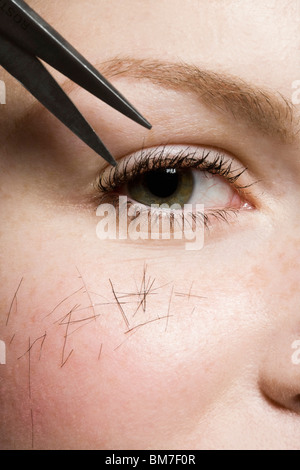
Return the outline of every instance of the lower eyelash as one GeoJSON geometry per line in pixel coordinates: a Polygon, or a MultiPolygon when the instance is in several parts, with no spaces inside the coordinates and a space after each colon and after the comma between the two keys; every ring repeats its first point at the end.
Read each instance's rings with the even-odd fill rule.
{"type": "Polygon", "coordinates": [[[146,219],[148,222],[148,226],[150,227],[154,217],[156,224],[161,216],[166,215],[168,218],[171,234],[174,234],[177,224],[180,228],[187,221],[192,229],[192,224],[197,227],[202,226],[207,230],[211,228],[213,220],[225,222],[229,225],[231,216],[237,216],[241,209],[212,209],[205,212],[196,211],[187,213],[190,220],[186,218],[183,211],[178,211],[178,212],[162,208],[153,209],[153,208],[131,201],[127,199],[126,206],[125,208],[123,203],[121,208],[119,202],[119,195],[115,194],[111,195],[103,194],[99,202],[99,205],[109,203],[115,208],[117,217],[117,223],[119,223],[119,210],[123,215],[126,210],[128,224],[135,218],[128,216],[128,212],[135,206],[138,208],[139,214],[143,216],[146,224],[146,219]]]}

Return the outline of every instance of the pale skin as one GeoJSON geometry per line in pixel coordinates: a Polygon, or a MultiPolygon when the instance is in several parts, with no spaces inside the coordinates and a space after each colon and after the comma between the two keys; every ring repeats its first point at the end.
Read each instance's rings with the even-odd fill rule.
{"type": "MultiPolygon", "coordinates": [[[[53,73],[119,161],[136,150],[170,144],[222,149],[234,158],[235,166],[247,168],[242,183],[251,185],[244,196],[250,207],[226,222],[213,222],[202,249],[196,252],[185,251],[183,243],[120,240],[100,241],[96,236],[96,180],[107,165],[38,104],[17,82],[1,70],[0,77],[7,86],[7,104],[0,107],[1,140],[0,171],[1,215],[0,244],[1,265],[0,282],[0,339],[7,345],[7,365],[0,365],[0,449],[300,449],[300,366],[292,358],[300,338],[299,307],[299,253],[300,241],[299,210],[300,134],[284,139],[261,130],[227,112],[207,107],[190,92],[165,88],[142,78],[123,76],[108,77],[154,126],[150,132],[123,117],[78,87],[65,83],[65,77],[53,73]]],[[[294,80],[300,80],[299,34],[300,8],[299,1],[241,1],[171,0],[157,1],[115,0],[67,0],[61,15],[61,1],[43,2],[31,0],[30,4],[102,71],[108,70],[107,62],[115,57],[190,64],[206,71],[221,73],[292,101],[294,80]]],[[[300,114],[300,105],[293,105],[295,131],[300,114]]]]}

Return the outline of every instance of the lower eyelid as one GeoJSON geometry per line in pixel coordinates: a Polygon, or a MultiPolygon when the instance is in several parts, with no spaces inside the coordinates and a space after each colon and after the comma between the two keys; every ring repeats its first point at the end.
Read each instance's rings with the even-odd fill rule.
{"type": "Polygon", "coordinates": [[[236,216],[239,211],[234,209],[224,210],[211,210],[206,213],[200,210],[196,213],[185,213],[182,211],[173,212],[162,209],[152,210],[150,207],[138,205],[133,201],[128,200],[125,204],[123,203],[119,205],[119,196],[115,194],[110,202],[115,207],[117,217],[116,226],[113,220],[111,226],[117,228],[112,230],[112,238],[109,232],[105,232],[104,239],[119,239],[114,234],[122,232],[121,240],[129,240],[134,241],[141,240],[145,242],[153,240],[165,240],[185,243],[192,238],[186,238],[186,227],[190,233],[194,234],[195,239],[201,238],[201,233],[208,229],[210,234],[210,228],[220,222],[228,224],[232,221],[236,221],[236,216]],[[127,221],[126,237],[124,237],[124,225],[120,230],[119,223],[124,223],[124,216],[127,221]],[[129,217],[129,214],[133,206],[138,206],[138,219],[134,215],[134,210],[129,217]],[[135,227],[137,220],[139,224],[139,229],[137,232],[135,227]],[[162,230],[162,220],[164,220],[164,230],[162,230]],[[178,235],[174,239],[174,233],[178,235]]]}

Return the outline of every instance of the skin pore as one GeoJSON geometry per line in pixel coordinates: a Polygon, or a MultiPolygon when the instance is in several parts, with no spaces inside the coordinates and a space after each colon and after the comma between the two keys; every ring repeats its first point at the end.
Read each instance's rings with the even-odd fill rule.
{"type": "Polygon", "coordinates": [[[99,240],[96,236],[99,176],[107,170],[107,164],[67,130],[2,69],[0,79],[6,82],[8,104],[0,106],[0,163],[1,226],[0,231],[0,339],[6,343],[7,355],[6,365],[0,365],[0,449],[300,449],[300,366],[293,359],[295,341],[300,341],[299,292],[300,200],[299,183],[300,168],[299,105],[292,104],[293,82],[300,79],[299,34],[300,2],[283,0],[196,0],[124,1],[112,0],[64,0],[63,15],[60,1],[27,1],[103,73],[153,125],[151,132],[142,128],[51,70],[119,163],[140,149],[193,147],[221,151],[236,169],[245,169],[240,179],[242,197],[249,205],[225,221],[212,217],[201,251],[185,251],[184,242],[143,240],[99,240]]]}

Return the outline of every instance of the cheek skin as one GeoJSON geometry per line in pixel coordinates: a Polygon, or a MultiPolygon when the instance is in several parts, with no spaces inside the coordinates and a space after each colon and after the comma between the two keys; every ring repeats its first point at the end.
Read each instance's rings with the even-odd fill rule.
{"type": "MultiPolygon", "coordinates": [[[[210,401],[220,387],[220,381],[211,377],[213,355],[204,354],[199,362],[199,352],[203,347],[198,335],[187,333],[193,330],[194,322],[185,308],[179,307],[177,298],[170,310],[170,317],[141,326],[126,335],[127,327],[111,294],[98,279],[93,283],[89,282],[93,291],[99,290],[111,305],[95,307],[96,315],[102,315],[91,322],[83,320],[94,316],[93,309],[75,312],[64,321],[65,316],[76,305],[90,305],[87,295],[82,293],[76,294],[61,304],[50,316],[46,317],[50,306],[59,304],[67,293],[78,290],[78,278],[71,287],[64,282],[62,277],[61,282],[54,286],[55,297],[36,292],[37,298],[31,301],[19,291],[18,310],[19,319],[11,318],[7,335],[7,342],[12,332],[18,331],[9,348],[7,374],[4,380],[5,386],[2,392],[6,410],[11,410],[17,404],[17,408],[11,416],[17,419],[21,446],[30,445],[31,433],[31,409],[34,416],[34,442],[37,447],[57,446],[70,447],[93,445],[102,448],[124,445],[124,438],[127,447],[139,445],[140,436],[154,446],[158,428],[167,428],[165,438],[168,442],[181,435],[185,420],[189,418],[190,433],[195,425],[193,392],[201,378],[202,388],[206,383],[210,390],[210,401]],[[47,333],[44,344],[42,339],[37,341],[28,354],[28,345],[47,333]],[[30,304],[35,304],[35,320],[30,319],[30,304]],[[69,438],[69,430],[75,426],[77,430],[69,438]],[[174,314],[182,320],[174,323],[174,314]],[[77,331],[78,325],[83,327],[77,331]]],[[[163,288],[154,302],[149,294],[146,307],[134,314],[138,305],[132,296],[127,299],[134,304],[122,305],[129,321],[134,326],[156,319],[158,311],[169,307],[163,300],[165,296],[170,296],[170,289],[163,288]]],[[[137,291],[134,286],[125,284],[118,278],[116,284],[129,293],[137,291]]],[[[206,400],[207,387],[205,385],[203,396],[197,398],[203,412],[208,404],[206,400]]],[[[30,289],[31,279],[24,281],[24,288],[30,289]]],[[[47,291],[47,287],[40,285],[38,291],[47,291]]],[[[160,312],[161,317],[169,312],[160,312]]],[[[133,273],[138,272],[134,267],[133,273]]]]}
{"type": "MultiPolygon", "coordinates": [[[[251,420],[258,398],[258,368],[278,322],[274,313],[287,308],[274,303],[274,291],[285,291],[288,296],[297,267],[285,274],[286,284],[282,284],[280,271],[276,277],[274,263],[265,257],[265,267],[258,277],[257,265],[267,250],[268,240],[254,240],[249,244],[250,233],[232,235],[232,240],[227,240],[225,252],[221,241],[208,245],[196,254],[170,248],[149,250],[133,245],[99,242],[85,217],[78,217],[75,231],[73,214],[59,222],[50,211],[45,218],[47,226],[33,232],[26,217],[19,224],[18,238],[6,240],[2,236],[3,246],[11,244],[10,263],[13,269],[2,276],[1,330],[8,349],[7,367],[1,369],[1,441],[4,448],[113,448],[210,448],[217,435],[220,446],[228,436],[219,436],[220,417],[226,420],[235,439],[227,443],[227,447],[237,442],[244,419],[228,417],[228,409],[240,410],[244,417],[245,396],[251,420]],[[11,309],[8,325],[6,321],[13,297],[23,276],[23,280],[11,309]],[[145,301],[143,292],[150,287],[145,301]],[[40,247],[38,256],[33,247],[40,247]]],[[[272,260],[283,250],[279,244],[272,250],[272,260]]],[[[256,444],[257,431],[246,439],[256,444]]],[[[285,271],[292,254],[286,251],[285,271]]],[[[36,208],[36,218],[42,220],[36,208]]]]}
{"type": "MultiPolygon", "coordinates": [[[[264,353],[272,344],[274,332],[279,326],[284,332],[283,311],[291,318],[291,331],[296,331],[295,311],[297,298],[292,280],[297,277],[298,267],[290,264],[295,246],[290,244],[290,251],[284,247],[287,237],[282,231],[268,232],[263,219],[256,215],[256,232],[233,230],[230,225],[230,236],[207,242],[202,250],[196,253],[169,247],[167,243],[159,249],[125,243],[99,241],[95,234],[97,218],[89,218],[86,214],[67,212],[60,218],[53,208],[38,207],[20,199],[18,206],[22,219],[16,213],[8,222],[11,227],[18,226],[18,232],[12,230],[2,235],[2,247],[12,247],[4,264],[12,268],[1,274],[1,334],[8,347],[8,364],[1,368],[1,415],[0,435],[3,448],[113,448],[210,448],[215,444],[227,448],[239,442],[259,448],[267,431],[271,446],[279,442],[268,429],[278,421],[260,397],[258,382],[265,386],[275,378],[267,376],[261,360],[278,378],[280,371],[270,368],[264,353]],[[241,430],[250,422],[254,423],[258,412],[268,417],[258,431],[253,429],[241,437],[241,430]],[[220,434],[224,420],[229,425],[226,435],[220,434]],[[284,272],[284,284],[281,270],[276,270],[278,258],[284,272]],[[37,224],[29,223],[34,212],[37,224]],[[150,287],[145,303],[143,292],[150,287]],[[12,304],[9,321],[6,327],[7,316],[12,304]],[[22,277],[23,281],[12,302],[22,277]]],[[[291,442],[299,442],[299,436],[292,435],[291,442]]],[[[287,421],[286,435],[291,427],[287,421]]],[[[292,231],[296,240],[297,228],[292,231]]]]}
{"type": "MultiPolygon", "coordinates": [[[[175,300],[168,319],[159,320],[136,329],[134,334],[125,334],[126,328],[116,306],[95,309],[102,316],[90,323],[83,321],[84,327],[73,334],[79,324],[64,325],[54,324],[71,309],[67,301],[53,314],[51,322],[36,318],[33,327],[13,321],[9,329],[14,332],[18,324],[19,330],[9,349],[6,383],[4,396],[5,410],[11,410],[17,406],[13,413],[14,427],[18,421],[19,438],[23,445],[30,445],[31,431],[31,409],[34,417],[34,442],[36,448],[56,446],[70,448],[82,447],[116,448],[141,446],[158,446],[162,442],[176,446],[197,428],[200,417],[205,415],[210,406],[229,385],[235,372],[233,366],[240,368],[231,350],[220,355],[219,348],[225,350],[216,338],[209,338],[212,327],[209,320],[198,333],[197,318],[191,317],[191,306],[184,308],[181,301],[175,300]],[[44,345],[39,339],[27,355],[29,340],[31,344],[46,333],[44,345]],[[227,364],[231,364],[225,375],[221,372],[227,364]],[[69,334],[65,343],[65,334],[69,334]],[[157,430],[164,430],[163,435],[157,430]]],[[[133,325],[156,319],[159,308],[149,298],[147,312],[140,312],[132,319],[127,308],[128,317],[133,325]]],[[[44,311],[54,298],[40,297],[38,310],[44,311]]],[[[25,302],[20,305],[24,315],[28,314],[25,302]]],[[[109,292],[102,289],[105,297],[112,300],[109,292]]],[[[86,304],[86,299],[82,296],[75,300],[86,304]]],[[[93,314],[91,309],[84,313],[90,318],[93,314]]],[[[167,303],[160,303],[160,309],[168,307],[167,303]]],[[[74,312],[75,319],[82,317],[74,312]]],[[[171,295],[166,290],[162,295],[171,295]]]]}
{"type": "MultiPolygon", "coordinates": [[[[86,254],[86,258],[78,258],[61,245],[54,246],[50,236],[44,243],[45,253],[51,247],[52,258],[46,265],[38,263],[34,253],[27,253],[26,259],[32,265],[19,265],[17,272],[24,272],[23,282],[17,294],[17,305],[13,306],[8,325],[4,330],[6,343],[16,334],[8,350],[8,362],[2,382],[1,401],[5,403],[3,423],[9,423],[8,428],[2,428],[1,435],[7,448],[14,446],[30,448],[33,440],[35,448],[142,448],[190,446],[199,424],[209,418],[211,406],[232,387],[235,377],[242,375],[247,361],[253,357],[253,343],[259,340],[251,324],[257,322],[254,316],[243,318],[239,313],[250,305],[248,294],[236,288],[233,296],[224,280],[220,276],[221,299],[205,273],[198,272],[198,279],[193,279],[190,273],[197,271],[191,259],[186,264],[186,253],[177,258],[177,273],[182,272],[182,278],[175,277],[174,253],[166,257],[162,267],[161,252],[153,253],[154,260],[145,269],[142,260],[145,253],[131,249],[117,250],[118,264],[112,251],[106,259],[99,253],[99,263],[90,262],[89,243],[81,245],[81,252],[86,254]],[[137,295],[142,285],[155,281],[143,304],[143,295],[137,295]],[[111,279],[124,313],[117,304],[108,280],[111,279]],[[139,261],[130,262],[135,256],[139,261]]],[[[10,281],[1,316],[4,320],[17,285],[10,281]]]]}
{"type": "Polygon", "coordinates": [[[43,239],[43,253],[51,253],[51,259],[37,257],[31,246],[37,246],[37,240],[33,238],[25,244],[14,239],[15,255],[11,259],[15,274],[2,283],[4,295],[1,314],[4,338],[8,345],[8,361],[2,380],[1,399],[6,426],[0,430],[6,448],[13,447],[11,439],[20,447],[30,447],[32,436],[31,409],[33,414],[34,448],[61,447],[112,447],[158,446],[162,442],[176,446],[185,435],[193,434],[200,416],[204,415],[212,402],[230,383],[236,363],[232,349],[220,355],[219,335],[226,325],[214,326],[215,316],[212,312],[221,309],[209,286],[191,278],[183,256],[181,262],[184,277],[192,280],[186,284],[174,274],[174,255],[168,256],[162,264],[160,251],[151,254],[158,261],[150,262],[145,272],[143,251],[124,248],[123,253],[115,248],[105,256],[103,251],[92,254],[92,235],[85,241],[68,238],[65,244],[55,231],[48,231],[48,237],[43,239]],[[155,281],[145,303],[136,286],[144,286],[144,272],[146,286],[155,281]],[[24,274],[6,327],[7,314],[19,282],[16,273],[24,274]],[[129,329],[117,304],[109,283],[110,278],[113,285],[129,324],[129,329]],[[226,375],[221,373],[227,363],[232,364],[226,375]],[[156,431],[164,428],[164,437],[156,431]],[[23,245],[23,258],[18,257],[23,245]],[[94,308],[89,307],[92,302],[96,304],[94,308]],[[191,292],[191,281],[195,281],[191,292]],[[90,259],[100,259],[96,263],[90,259]]]}

